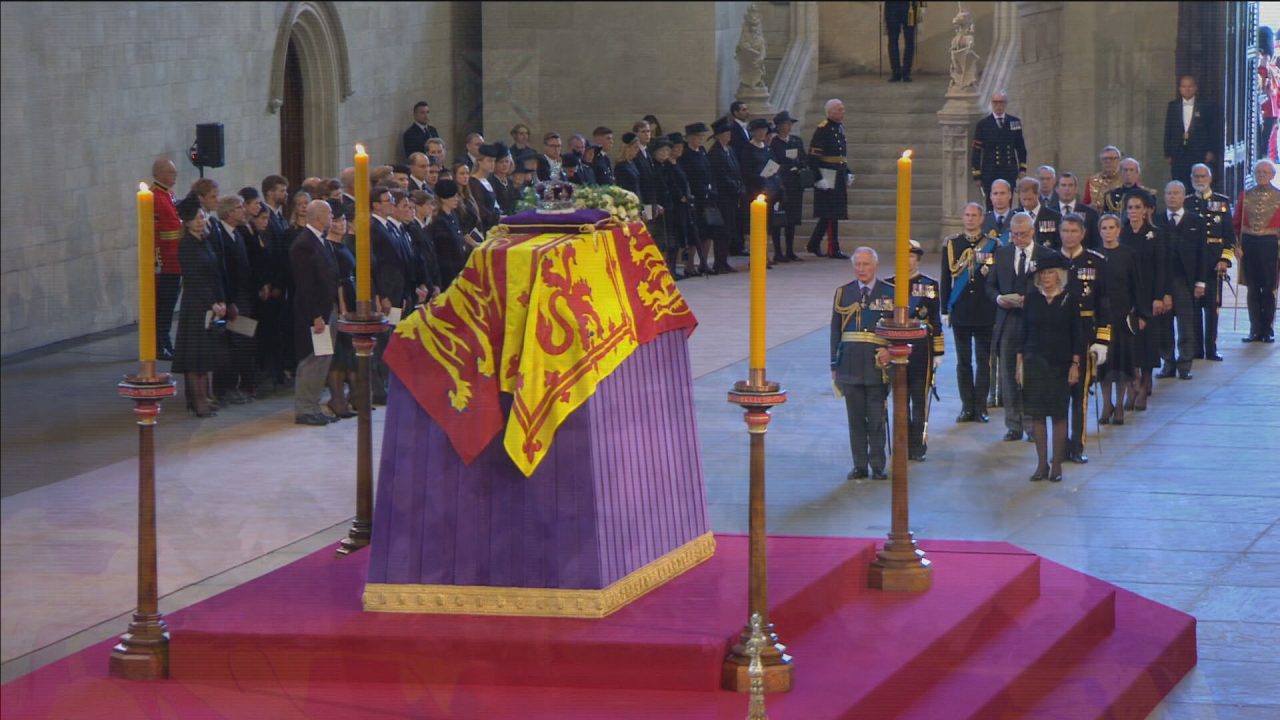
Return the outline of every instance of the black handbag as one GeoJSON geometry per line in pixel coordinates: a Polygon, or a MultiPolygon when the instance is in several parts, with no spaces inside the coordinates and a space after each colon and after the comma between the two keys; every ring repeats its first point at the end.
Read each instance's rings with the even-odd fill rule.
{"type": "Polygon", "coordinates": [[[816,181],[815,173],[811,167],[804,166],[798,169],[797,176],[798,182],[801,189],[808,189],[813,187],[816,181]]]}
{"type": "Polygon", "coordinates": [[[703,224],[707,227],[724,227],[724,218],[719,208],[713,205],[705,207],[701,209],[703,224]]]}

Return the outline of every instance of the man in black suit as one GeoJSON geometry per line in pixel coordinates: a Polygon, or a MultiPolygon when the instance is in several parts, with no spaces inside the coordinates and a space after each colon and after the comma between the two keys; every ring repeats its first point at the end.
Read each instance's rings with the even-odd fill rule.
{"type": "Polygon", "coordinates": [[[1058,226],[1062,218],[1058,212],[1041,204],[1040,191],[1040,183],[1037,179],[1028,176],[1021,179],[1018,184],[1019,199],[1021,204],[1021,211],[1029,215],[1033,222],[1034,239],[1037,244],[1056,250],[1061,247],[1061,243],[1058,226]]]}
{"type": "Polygon", "coordinates": [[[728,118],[731,122],[732,135],[730,141],[730,145],[739,161],[744,148],[750,143],[750,133],[746,127],[750,119],[750,111],[748,106],[744,101],[736,100],[731,103],[728,118]]]}
{"type": "Polygon", "coordinates": [[[404,132],[402,138],[402,158],[407,159],[414,153],[426,153],[426,142],[430,139],[440,137],[437,129],[429,124],[430,106],[426,101],[420,101],[415,104],[413,109],[414,121],[404,132]]]}
{"type": "Polygon", "coordinates": [[[650,144],[653,140],[653,128],[646,120],[640,120],[633,124],[633,131],[636,135],[639,143],[639,152],[633,161],[639,175],[639,196],[642,204],[654,206],[653,212],[656,216],[658,201],[658,184],[660,180],[657,173],[654,160],[649,148],[650,144]]]}
{"type": "MultiPolygon", "coordinates": [[[[1022,308],[1025,295],[1031,288],[1037,262],[1054,250],[1035,242],[1035,223],[1027,212],[1018,212],[1010,222],[1010,244],[996,250],[994,271],[985,286],[987,296],[997,307],[993,336],[993,342],[998,351],[999,373],[1006,431],[1004,441],[1022,440],[1025,431],[1022,412],[1021,391],[1016,382],[1016,359],[1021,338],[1022,308]]],[[[1032,183],[1038,187],[1038,181],[1031,179],[1032,183]]]]}
{"type": "Polygon", "coordinates": [[[715,142],[708,154],[716,207],[720,210],[723,226],[715,229],[714,242],[714,271],[718,273],[737,272],[727,261],[731,243],[738,234],[739,208],[743,185],[737,157],[731,146],[732,120],[721,118],[713,123],[715,142]]]}
{"type": "Polygon", "coordinates": [[[983,217],[981,228],[982,234],[986,235],[993,232],[1000,245],[1008,245],[1009,225],[1015,211],[1012,206],[1012,184],[1003,179],[995,179],[992,184],[988,197],[988,203],[989,209],[983,217]]]}
{"type": "MultiPolygon", "coordinates": [[[[1004,92],[996,92],[991,99],[992,112],[978,122],[973,140],[970,163],[972,176],[985,195],[989,195],[992,182],[997,179],[1003,179],[1012,184],[1026,172],[1027,153],[1020,119],[1005,112],[1008,99],[1004,92]]],[[[987,206],[992,208],[989,196],[987,206]]]]}
{"type": "Polygon", "coordinates": [[[298,362],[295,379],[295,420],[297,424],[320,426],[326,425],[331,421],[321,411],[319,402],[326,383],[332,355],[317,356],[314,352],[312,336],[327,332],[333,337],[332,326],[337,307],[338,285],[338,264],[326,236],[332,221],[332,211],[327,201],[314,199],[306,206],[307,225],[295,238],[288,251],[294,276],[293,308],[296,320],[293,326],[294,343],[303,358],[298,362]]]}
{"type": "Polygon", "coordinates": [[[1197,96],[1197,84],[1194,76],[1186,75],[1179,79],[1179,98],[1168,103],[1164,135],[1164,153],[1170,166],[1171,179],[1181,181],[1185,187],[1191,187],[1191,166],[1197,163],[1205,163],[1212,167],[1223,142],[1220,113],[1216,104],[1197,96]]]}
{"type": "Polygon", "coordinates": [[[427,180],[428,173],[430,165],[428,156],[424,153],[416,152],[409,157],[408,164],[409,169],[408,186],[408,191],[420,190],[430,194],[434,194],[427,180]]]}
{"type": "Polygon", "coordinates": [[[543,154],[537,157],[536,178],[541,181],[556,180],[564,180],[562,152],[563,141],[560,134],[556,132],[549,132],[544,135],[543,141],[544,147],[543,154]]]}
{"type": "MultiPolygon", "coordinates": [[[[391,219],[400,200],[394,195],[404,193],[377,186],[370,193],[371,214],[370,241],[373,282],[378,297],[381,313],[388,314],[394,308],[405,311],[413,294],[413,254],[407,238],[402,236],[391,219]]],[[[385,333],[379,336],[372,371],[373,380],[372,395],[374,404],[385,404],[389,374],[382,357],[389,335],[385,333]]]]}
{"type": "Polygon", "coordinates": [[[1101,237],[1098,229],[1099,213],[1093,207],[1080,201],[1078,197],[1079,187],[1079,180],[1073,173],[1063,172],[1057,182],[1056,194],[1058,198],[1058,203],[1055,209],[1064,218],[1071,214],[1078,214],[1085,220],[1086,228],[1084,247],[1091,250],[1101,251],[1101,237]]]}
{"type": "Polygon", "coordinates": [[[1167,288],[1172,300],[1172,313],[1166,312],[1154,321],[1161,327],[1159,348],[1164,367],[1158,377],[1167,378],[1177,374],[1180,379],[1190,379],[1194,354],[1201,345],[1198,336],[1195,303],[1204,297],[1208,283],[1214,274],[1205,237],[1206,227],[1197,214],[1185,206],[1186,197],[1185,188],[1179,180],[1173,180],[1167,184],[1164,194],[1166,211],[1155,215],[1154,224],[1165,230],[1167,241],[1167,288]],[[1174,333],[1175,321],[1177,334],[1177,356],[1174,355],[1174,333]]]}

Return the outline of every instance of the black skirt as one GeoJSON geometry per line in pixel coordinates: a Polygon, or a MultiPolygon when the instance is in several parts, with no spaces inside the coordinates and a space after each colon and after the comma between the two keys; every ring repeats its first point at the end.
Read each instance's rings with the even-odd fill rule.
{"type": "Polygon", "coordinates": [[[1056,419],[1066,419],[1070,398],[1070,386],[1068,382],[1069,366],[1062,367],[1051,364],[1045,358],[1038,356],[1026,356],[1023,362],[1023,414],[1034,417],[1050,417],[1056,419]]]}

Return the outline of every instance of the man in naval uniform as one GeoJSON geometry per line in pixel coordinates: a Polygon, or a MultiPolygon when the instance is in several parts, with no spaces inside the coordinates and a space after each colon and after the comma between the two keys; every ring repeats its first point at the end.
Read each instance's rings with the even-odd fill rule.
{"type": "Polygon", "coordinates": [[[1090,356],[1080,382],[1070,386],[1069,427],[1067,446],[1067,460],[1079,464],[1088,463],[1084,438],[1088,412],[1087,398],[1089,387],[1097,375],[1097,367],[1105,363],[1111,335],[1111,327],[1105,322],[1107,292],[1105,281],[1106,257],[1099,252],[1084,246],[1087,231],[1085,218],[1075,213],[1064,216],[1060,224],[1061,254],[1065,258],[1068,275],[1067,291],[1078,301],[1081,318],[1082,336],[1090,341],[1090,356]]]}
{"type": "Polygon", "coordinates": [[[847,476],[850,481],[869,477],[881,480],[886,479],[886,407],[889,362],[888,343],[875,334],[876,325],[883,318],[892,318],[894,300],[892,285],[877,280],[878,256],[870,247],[860,247],[852,254],[855,280],[836,289],[831,320],[830,351],[832,382],[845,401],[854,466],[847,476]]]}
{"type": "MultiPolygon", "coordinates": [[[[1004,112],[1007,105],[1007,93],[997,92],[992,96],[991,103],[992,112],[977,123],[971,153],[971,172],[974,180],[982,190],[985,196],[989,194],[992,182],[997,179],[1004,179],[1012,185],[1026,172],[1027,154],[1021,120],[1004,112]]],[[[988,199],[988,209],[992,206],[988,199]]]]}
{"type": "Polygon", "coordinates": [[[1196,302],[1196,317],[1198,345],[1194,357],[1218,362],[1223,359],[1217,350],[1218,318],[1224,279],[1235,259],[1234,252],[1236,243],[1229,196],[1212,191],[1212,172],[1206,164],[1198,163],[1191,168],[1193,195],[1187,199],[1187,208],[1205,227],[1206,254],[1214,265],[1214,275],[1206,285],[1204,296],[1196,302]]]}
{"type": "MultiPolygon", "coordinates": [[[[910,239],[909,276],[909,316],[917,320],[930,331],[926,338],[913,344],[907,370],[909,432],[908,459],[915,461],[924,461],[927,450],[927,431],[929,396],[932,392],[936,372],[942,361],[945,345],[942,330],[940,292],[938,281],[920,272],[919,265],[923,250],[919,242],[910,239]]],[[[896,276],[888,279],[888,283],[895,286],[899,280],[896,276]]]]}

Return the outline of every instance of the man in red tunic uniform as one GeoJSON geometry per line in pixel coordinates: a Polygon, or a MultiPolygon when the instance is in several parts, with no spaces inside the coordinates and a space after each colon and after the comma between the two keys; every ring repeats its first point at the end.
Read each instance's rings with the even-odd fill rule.
{"type": "Polygon", "coordinates": [[[155,266],[156,278],[156,322],[157,346],[160,359],[168,360],[173,358],[173,346],[170,336],[174,308],[180,291],[181,271],[178,259],[178,245],[183,233],[182,225],[175,207],[175,199],[171,190],[177,178],[177,169],[174,163],[167,159],[157,159],[152,165],[154,204],[155,238],[156,256],[155,266]]]}
{"type": "Polygon", "coordinates": [[[1248,286],[1247,302],[1251,333],[1242,341],[1273,343],[1276,299],[1278,243],[1280,239],[1280,190],[1271,185],[1276,173],[1275,165],[1268,159],[1258,160],[1254,167],[1255,187],[1240,194],[1234,218],[1235,229],[1241,240],[1237,248],[1241,255],[1241,281],[1248,286]]]}

